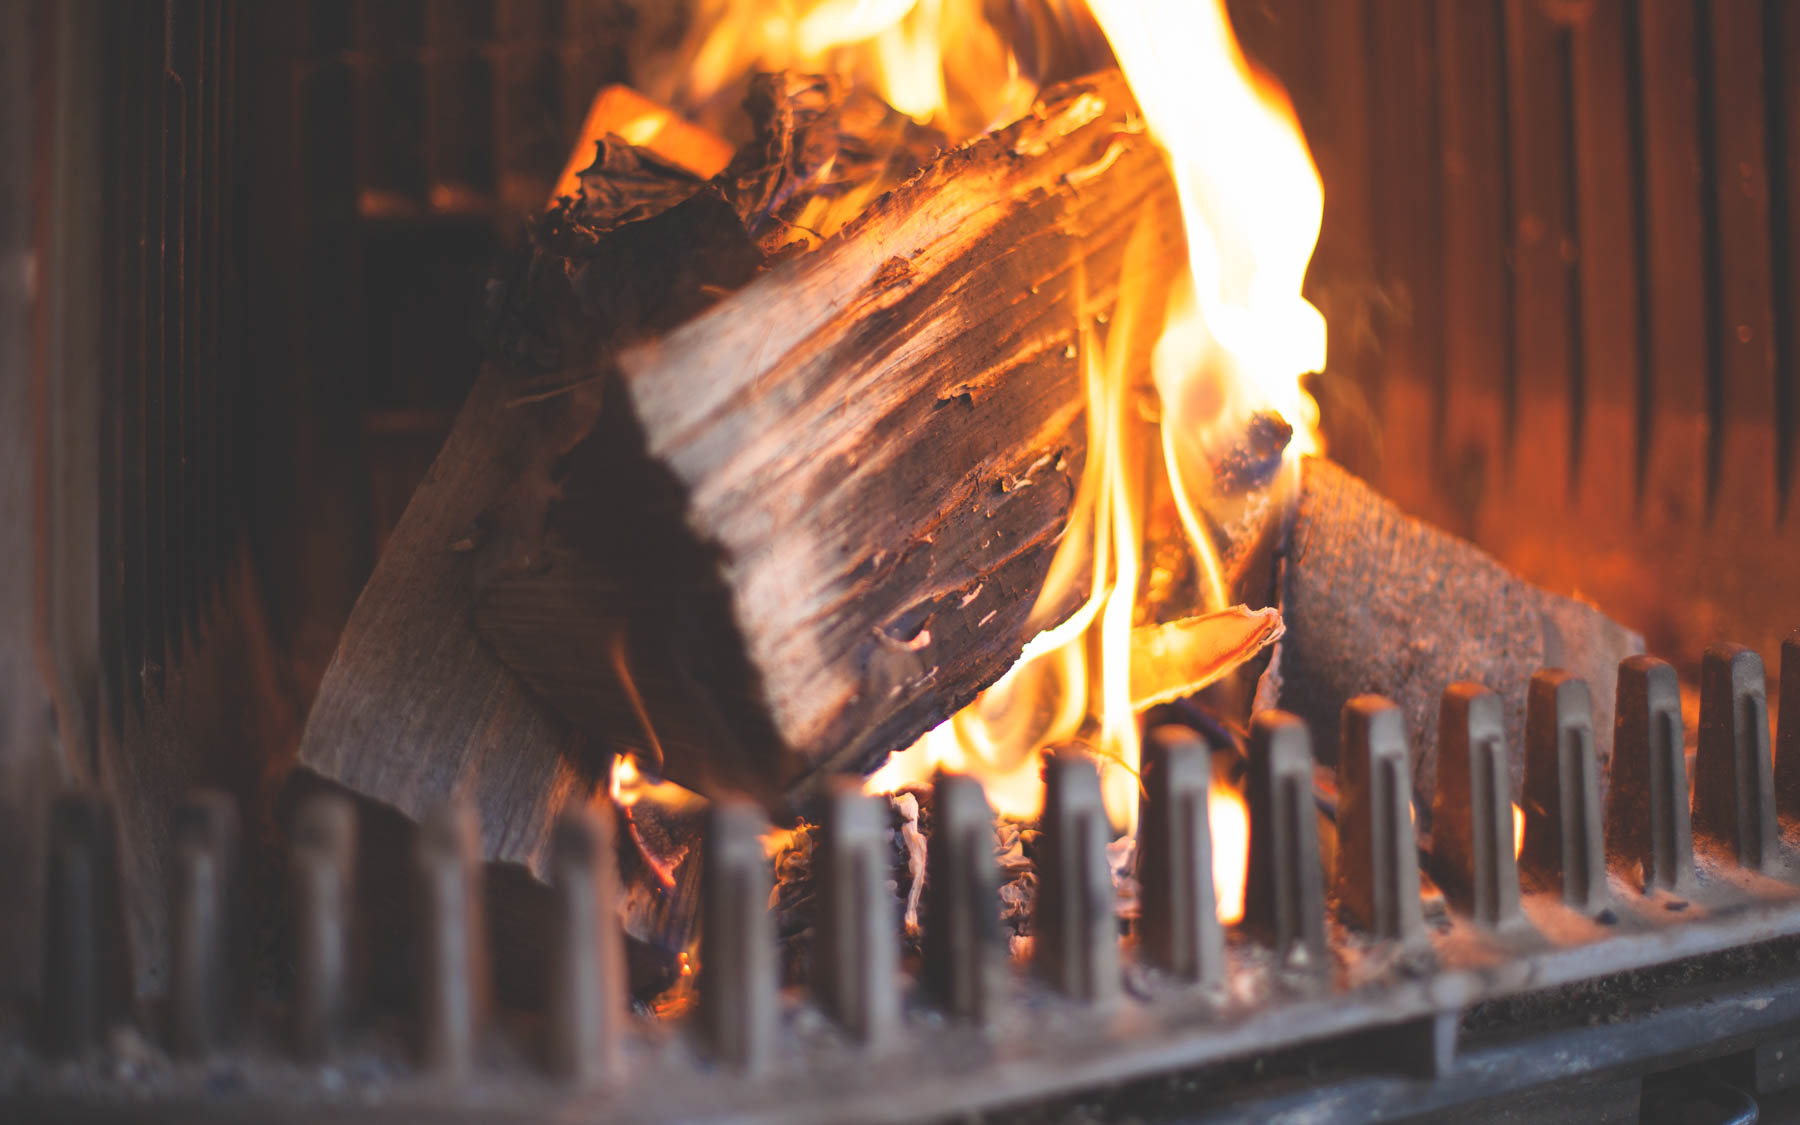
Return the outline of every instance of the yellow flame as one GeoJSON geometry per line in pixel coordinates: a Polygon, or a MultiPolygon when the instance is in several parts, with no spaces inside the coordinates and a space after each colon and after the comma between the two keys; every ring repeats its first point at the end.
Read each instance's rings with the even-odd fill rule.
{"type": "MultiPolygon", "coordinates": [[[[1220,609],[1227,601],[1226,585],[1208,528],[1215,459],[1258,412],[1279,413],[1295,430],[1287,462],[1319,449],[1316,407],[1300,386],[1300,375],[1324,367],[1324,320],[1300,293],[1322,216],[1322,186],[1291,108],[1280,89],[1254,72],[1239,49],[1220,0],[1088,0],[1176,177],[1188,243],[1189,270],[1170,297],[1148,367],[1159,413],[1160,463],[1197,569],[1199,609],[1220,609]]],[[[1041,808],[1040,748],[1079,736],[1097,752],[1109,814],[1118,826],[1136,824],[1138,735],[1129,681],[1134,605],[1140,577],[1148,490],[1133,430],[1141,421],[1142,348],[1134,348],[1148,294],[1124,287],[1103,341],[1085,331],[1080,348],[1087,383],[1089,455],[1062,547],[1052,564],[1043,604],[1063,604],[1078,575],[1093,581],[1084,605],[1069,621],[1029,643],[1016,666],[971,706],[891,760],[869,783],[873,791],[924,783],[938,767],[980,775],[999,811],[1028,818],[1041,808]]],[[[1210,801],[1218,914],[1228,924],[1242,917],[1249,816],[1241,794],[1220,785],[1210,801]]],[[[1135,234],[1120,275],[1133,278],[1135,234]]]]}
{"type": "Polygon", "coordinates": [[[1284,91],[1250,67],[1232,33],[1223,4],[1214,0],[1089,0],[1152,131],[1168,155],[1182,203],[1189,253],[1189,282],[1171,297],[1168,322],[1152,365],[1162,403],[1165,462],[1189,536],[1203,539],[1196,503],[1209,492],[1212,443],[1237,432],[1257,410],[1278,412],[1296,430],[1289,461],[1319,450],[1316,407],[1298,377],[1324,367],[1326,338],[1323,317],[1300,293],[1322,218],[1323,186],[1284,91]]]}
{"type": "Polygon", "coordinates": [[[637,766],[635,758],[627,754],[617,754],[614,758],[609,788],[610,795],[615,804],[625,808],[636,804],[641,798],[643,785],[641,772],[637,766]]]}
{"type": "Polygon", "coordinates": [[[666,99],[692,105],[710,102],[752,71],[789,69],[841,75],[881,95],[889,104],[920,121],[935,123],[957,137],[1023,115],[1036,92],[1036,85],[1022,76],[1004,35],[989,20],[979,0],[700,0],[692,16],[690,41],[669,66],[670,89],[651,89],[666,99]]]}
{"type": "MultiPolygon", "coordinates": [[[[1195,572],[1194,611],[1224,608],[1228,587],[1208,528],[1221,518],[1211,467],[1257,412],[1278,412],[1296,430],[1287,460],[1317,449],[1316,409],[1299,386],[1299,375],[1324,365],[1324,321],[1299,293],[1323,212],[1319,179],[1284,94],[1253,72],[1234,40],[1220,0],[1041,0],[1028,8],[1070,42],[1089,43],[1097,21],[1131,85],[1149,131],[1165,149],[1178,189],[1189,252],[1187,274],[1166,299],[1130,280],[1157,272],[1143,267],[1162,233],[1141,221],[1126,249],[1120,293],[1109,323],[1082,325],[1078,345],[1089,431],[1087,458],[1068,526],[1040,596],[1041,610],[1082,602],[1074,616],[1028,643],[1015,667],[972,704],[895,757],[868,782],[874,792],[927,783],[938,768],[978,775],[999,812],[1030,818],[1042,807],[1041,750],[1076,741],[1098,758],[1107,810],[1116,825],[1134,826],[1139,794],[1131,650],[1153,496],[1162,496],[1186,537],[1195,572]]],[[[651,98],[687,110],[717,104],[753,70],[790,69],[834,74],[881,95],[892,106],[957,138],[1023,115],[1037,90],[1007,40],[1021,9],[979,0],[695,0],[686,35],[667,66],[645,77],[651,98]]],[[[1241,796],[1221,786],[1212,801],[1219,913],[1231,921],[1240,915],[1248,823],[1241,796]]],[[[643,780],[620,772],[614,792],[637,793],[643,780]]]]}
{"type": "Polygon", "coordinates": [[[1511,806],[1512,812],[1512,835],[1514,858],[1518,859],[1522,851],[1524,838],[1525,815],[1522,807],[1515,801],[1511,806]]]}
{"type": "Polygon", "coordinates": [[[700,795],[675,783],[660,779],[644,769],[636,756],[630,753],[619,753],[614,756],[607,793],[617,807],[628,809],[644,801],[649,801],[653,806],[672,811],[695,807],[705,801],[700,795]]]}
{"type": "Polygon", "coordinates": [[[1235,924],[1243,918],[1247,883],[1249,827],[1249,811],[1243,796],[1235,790],[1215,785],[1209,793],[1208,807],[1210,834],[1213,846],[1213,877],[1217,917],[1226,925],[1235,924]]]}

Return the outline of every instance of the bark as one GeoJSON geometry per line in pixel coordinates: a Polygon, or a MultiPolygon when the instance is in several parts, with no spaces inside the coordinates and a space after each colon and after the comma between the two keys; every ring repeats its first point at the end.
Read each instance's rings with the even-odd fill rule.
{"type": "Polygon", "coordinates": [[[1075,605],[1033,606],[1065,524],[1085,454],[1084,387],[1076,345],[1083,328],[1105,318],[1116,298],[1132,233],[1144,224],[1131,267],[1155,309],[1184,258],[1174,188],[1121,80],[1111,73],[1058,89],[1033,116],[949,153],[812,253],[785,263],[671,333],[623,352],[601,380],[571,390],[567,410],[592,415],[592,426],[517,483],[491,523],[518,530],[485,553],[475,621],[502,659],[565,717],[609,747],[645,753],[669,778],[706,791],[747,790],[776,811],[798,807],[828,773],[866,770],[965,704],[1011,665],[1024,641],[1075,605]]]}
{"type": "Polygon", "coordinates": [[[1593,705],[1593,726],[1604,779],[1611,754],[1616,673],[1620,660],[1643,651],[1643,639],[1592,607],[1529,585],[1477,548],[1406,514],[1332,462],[1310,457],[1304,463],[1284,563],[1280,605],[1286,630],[1258,696],[1258,706],[1279,706],[1309,721],[1317,759],[1330,766],[1337,762],[1340,711],[1347,700],[1366,691],[1386,695],[1402,708],[1410,739],[1417,808],[1426,829],[1435,782],[1438,710],[1444,688],[1457,681],[1479,681],[1505,700],[1514,797],[1522,793],[1524,713],[1529,678],[1542,667],[1562,667],[1588,679],[1593,705]]]}

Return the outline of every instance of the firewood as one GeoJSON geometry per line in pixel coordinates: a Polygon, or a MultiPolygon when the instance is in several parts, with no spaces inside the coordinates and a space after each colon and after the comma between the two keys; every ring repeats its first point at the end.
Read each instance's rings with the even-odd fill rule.
{"type": "Polygon", "coordinates": [[[572,231],[537,253],[502,292],[501,353],[533,375],[484,372],[353,612],[302,739],[301,766],[416,818],[454,789],[468,792],[482,814],[489,858],[537,867],[557,808],[589,797],[615,748],[662,754],[665,775],[699,789],[747,789],[783,812],[828,771],[866,769],[970,700],[1013,662],[1024,640],[1074,606],[1032,607],[1064,524],[1085,449],[1077,338],[1114,304],[1126,242],[1141,218],[1139,283],[1154,308],[1184,259],[1175,191],[1118,75],[1109,73],[1060,90],[1034,116],[946,155],[816,251],[787,261],[677,330],[608,362],[621,338],[660,330],[746,280],[758,259],[733,211],[711,187],[655,217],[610,232],[572,231]]]}
{"type": "Polygon", "coordinates": [[[1254,610],[1239,606],[1221,611],[1132,628],[1129,677],[1133,710],[1139,710],[1194,694],[1227,675],[1281,637],[1283,626],[1280,614],[1273,608],[1254,610]]]}
{"type": "Polygon", "coordinates": [[[834,76],[781,72],[756,75],[744,101],[756,134],[718,179],[761,249],[772,255],[815,245],[857,216],[869,201],[919,172],[947,144],[944,135],[896,110],[871,91],[834,76]]]}
{"type": "Polygon", "coordinates": [[[1524,715],[1528,681],[1542,667],[1561,667],[1587,678],[1592,695],[1594,729],[1604,777],[1610,759],[1616,671],[1620,660],[1643,651],[1643,639],[1591,607],[1530,585],[1474,546],[1412,518],[1329,460],[1305,459],[1285,552],[1279,602],[1286,629],[1258,695],[1258,706],[1279,706],[1308,720],[1319,761],[1336,764],[1341,707],[1354,695],[1371,692],[1387,696],[1402,708],[1408,730],[1421,828],[1428,828],[1430,795],[1435,789],[1438,712],[1442,692],[1451,682],[1480,681],[1504,698],[1514,797],[1522,792],[1524,715]]]}
{"type": "Polygon", "coordinates": [[[730,144],[719,136],[682,118],[678,113],[623,85],[608,85],[594,97],[568,161],[551,194],[551,202],[581,193],[583,172],[593,164],[604,164],[605,149],[622,141],[701,178],[709,178],[724,169],[734,156],[730,144]]]}
{"type": "Polygon", "coordinates": [[[1032,608],[1064,528],[1086,447],[1077,336],[1112,307],[1132,233],[1143,223],[1132,270],[1155,307],[1184,260],[1174,187],[1116,72],[1059,88],[1032,117],[952,151],[811,253],[783,264],[672,333],[622,352],[600,381],[572,389],[566,410],[593,423],[521,477],[489,524],[543,532],[504,538],[484,552],[475,615],[480,632],[518,676],[602,745],[644,753],[670,778],[705,791],[749,791],[776,811],[798,806],[827,773],[866,770],[960,708],[1008,668],[1029,636],[1073,610],[1075,602],[1032,608]]]}
{"type": "MultiPolygon", "coordinates": [[[[567,802],[584,802],[607,775],[605,754],[583,752],[581,736],[520,684],[476,636],[470,617],[480,542],[509,532],[484,522],[526,466],[569,443],[568,397],[533,393],[541,381],[488,369],[480,376],[427,477],[415,492],[350,616],[305,726],[296,761],[303,769],[416,820],[456,791],[468,792],[482,818],[486,857],[540,870],[555,816],[567,802]]],[[[727,202],[708,187],[667,211],[609,232],[571,225],[551,230],[513,284],[500,330],[515,360],[556,363],[619,335],[662,328],[717,299],[717,290],[746,282],[761,261],[727,202]]]]}

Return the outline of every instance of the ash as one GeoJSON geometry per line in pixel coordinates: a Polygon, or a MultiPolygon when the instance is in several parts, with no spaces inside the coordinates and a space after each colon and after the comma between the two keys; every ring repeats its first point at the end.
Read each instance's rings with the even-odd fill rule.
{"type": "MultiPolygon", "coordinates": [[[[902,936],[902,959],[915,964],[921,959],[923,927],[929,924],[923,890],[933,822],[930,790],[908,789],[887,796],[890,816],[889,890],[894,928],[902,936]]],[[[810,984],[818,903],[813,866],[814,849],[820,834],[816,826],[802,825],[774,857],[775,885],[771,893],[770,910],[775,915],[784,983],[793,987],[810,984]]],[[[1001,815],[994,822],[994,855],[998,873],[996,908],[1013,958],[1020,961],[1029,960],[1038,883],[1036,865],[1041,835],[1036,821],[1001,815]]],[[[1108,860],[1116,894],[1116,906],[1122,930],[1138,913],[1138,884],[1133,876],[1136,840],[1124,836],[1108,846],[1108,860]]]]}

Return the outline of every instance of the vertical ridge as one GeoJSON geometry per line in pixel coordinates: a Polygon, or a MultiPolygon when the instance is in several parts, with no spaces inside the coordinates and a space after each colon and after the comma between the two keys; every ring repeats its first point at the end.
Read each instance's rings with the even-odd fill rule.
{"type": "Polygon", "coordinates": [[[1712,51],[1713,34],[1705,0],[1696,0],[1692,42],[1700,167],[1702,281],[1704,298],[1705,398],[1708,425],[1705,452],[1705,514],[1709,524],[1717,514],[1719,488],[1723,474],[1726,401],[1723,364],[1723,287],[1717,161],[1718,146],[1712,51]]]}
{"type": "Polygon", "coordinates": [[[1768,183],[1768,221],[1771,250],[1771,300],[1774,311],[1775,413],[1777,521],[1785,522],[1792,489],[1797,417],[1796,333],[1800,331],[1791,312],[1794,306],[1793,262],[1789,252],[1794,243],[1793,217],[1789,211],[1792,188],[1788,165],[1793,156],[1787,143],[1793,109],[1784,95],[1785,70],[1790,63],[1782,48],[1786,45],[1792,14],[1782,0],[1763,0],[1763,42],[1766,172],[1768,183]]]}
{"type": "Polygon", "coordinates": [[[1649,173],[1645,134],[1645,99],[1639,0],[1625,0],[1624,32],[1630,160],[1633,173],[1630,177],[1633,234],[1637,257],[1634,291],[1637,341],[1635,414],[1636,438],[1634,469],[1634,494],[1637,511],[1642,513],[1649,477],[1654,421],[1653,337],[1651,322],[1651,250],[1646,183],[1649,173]]]}
{"type": "MultiPolygon", "coordinates": [[[[1499,63],[1497,109],[1499,115],[1498,134],[1501,140],[1503,158],[1500,163],[1500,208],[1506,222],[1506,247],[1512,247],[1517,192],[1511,143],[1513,125],[1511,68],[1507,63],[1514,46],[1504,4],[1494,4],[1493,9],[1493,29],[1499,63]]],[[[1511,476],[1519,426],[1519,351],[1513,326],[1517,323],[1517,277],[1515,268],[1503,269],[1503,312],[1506,329],[1502,334],[1504,359],[1503,464],[1507,477],[1511,476]]]]}
{"type": "MultiPolygon", "coordinates": [[[[1568,443],[1567,485],[1571,498],[1578,496],[1581,482],[1586,428],[1587,381],[1584,337],[1585,327],[1583,302],[1578,298],[1582,291],[1582,262],[1579,248],[1568,263],[1567,290],[1570,295],[1567,324],[1569,424],[1566,436],[1568,443]]],[[[1563,131],[1564,222],[1570,244],[1578,249],[1582,244],[1580,218],[1580,149],[1574,124],[1578,118],[1573,32],[1566,24],[1557,30],[1557,56],[1562,73],[1563,117],[1570,126],[1563,131]]]]}

